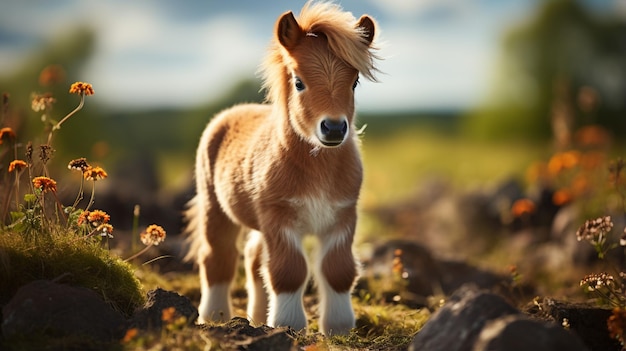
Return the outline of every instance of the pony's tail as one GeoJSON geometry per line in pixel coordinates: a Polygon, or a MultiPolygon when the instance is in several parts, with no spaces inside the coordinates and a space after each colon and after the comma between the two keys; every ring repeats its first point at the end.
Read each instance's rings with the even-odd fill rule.
{"type": "Polygon", "coordinates": [[[186,262],[195,262],[198,256],[200,249],[203,244],[203,238],[199,232],[201,223],[200,222],[201,217],[199,212],[198,199],[198,195],[195,195],[192,199],[187,202],[184,214],[184,218],[186,225],[184,232],[187,236],[185,243],[188,249],[186,254],[183,259],[186,262]]]}

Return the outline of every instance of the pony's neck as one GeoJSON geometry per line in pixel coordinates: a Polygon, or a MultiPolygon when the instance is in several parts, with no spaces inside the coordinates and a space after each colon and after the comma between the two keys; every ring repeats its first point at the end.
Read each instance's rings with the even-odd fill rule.
{"type": "Polygon", "coordinates": [[[290,150],[290,155],[293,155],[299,159],[302,160],[327,154],[326,149],[320,146],[313,145],[306,139],[302,137],[295,131],[291,121],[290,111],[285,107],[278,107],[273,110],[277,117],[281,120],[280,137],[281,146],[286,149],[290,150]]]}

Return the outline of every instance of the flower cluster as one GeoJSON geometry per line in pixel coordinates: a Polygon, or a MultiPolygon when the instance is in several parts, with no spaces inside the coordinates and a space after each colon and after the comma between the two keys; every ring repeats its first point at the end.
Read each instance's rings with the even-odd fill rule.
{"type": "Polygon", "coordinates": [[[86,210],[81,212],[77,219],[77,225],[81,226],[87,224],[91,227],[95,228],[91,234],[100,233],[101,236],[106,236],[112,239],[113,226],[109,224],[110,216],[105,212],[101,210],[97,210],[89,211],[86,210]]]}
{"type": "Polygon", "coordinates": [[[94,91],[92,85],[88,83],[80,82],[76,82],[71,85],[71,86],[69,90],[69,93],[81,95],[94,95],[94,91]]]}
{"type": "Polygon", "coordinates": [[[44,94],[34,94],[32,98],[31,107],[34,112],[44,111],[51,108],[52,106],[56,101],[56,100],[50,93],[46,93],[44,94]]]}
{"type": "Polygon", "coordinates": [[[160,226],[155,224],[151,224],[153,225],[148,226],[145,231],[140,234],[140,238],[143,244],[148,246],[152,245],[156,246],[165,240],[166,236],[166,231],[160,226]]]}
{"type": "Polygon", "coordinates": [[[522,198],[515,201],[511,207],[511,214],[515,217],[520,217],[530,215],[536,211],[536,207],[535,203],[531,200],[526,198],[522,198]]]}
{"type": "Polygon", "coordinates": [[[107,173],[102,167],[96,166],[92,166],[87,162],[86,158],[78,158],[70,161],[68,165],[68,169],[72,170],[76,170],[82,172],[84,180],[90,180],[95,181],[104,179],[108,177],[107,173]]]}
{"type": "Polygon", "coordinates": [[[86,159],[87,158],[79,158],[73,160],[69,162],[68,167],[68,169],[73,170],[77,170],[84,173],[87,169],[91,168],[86,159]]]}
{"type": "Polygon", "coordinates": [[[98,166],[94,166],[96,167],[89,167],[83,171],[83,175],[84,179],[89,180],[95,181],[104,179],[108,177],[108,175],[105,170],[98,166]]]}
{"type": "Polygon", "coordinates": [[[19,172],[23,169],[27,167],[27,163],[25,161],[21,160],[15,160],[11,161],[8,168],[8,172],[10,173],[14,171],[19,172]]]}
{"type": "Polygon", "coordinates": [[[57,184],[56,181],[48,177],[43,176],[39,176],[32,179],[33,187],[40,190],[45,193],[46,192],[50,191],[51,192],[56,192],[57,188],[57,184]]]}
{"type": "Polygon", "coordinates": [[[612,290],[618,289],[617,283],[612,275],[602,272],[604,273],[597,273],[586,275],[580,282],[580,287],[586,287],[588,291],[593,292],[605,287],[612,290]]]}
{"type": "Polygon", "coordinates": [[[606,235],[611,231],[613,227],[613,223],[611,220],[611,216],[604,216],[592,220],[588,220],[577,230],[576,235],[578,241],[587,240],[591,242],[600,242],[606,239],[606,235]]]}
{"type": "Polygon", "coordinates": [[[0,143],[1,145],[3,141],[1,141],[5,138],[15,139],[16,136],[12,128],[8,127],[5,127],[0,129],[0,143]]]}

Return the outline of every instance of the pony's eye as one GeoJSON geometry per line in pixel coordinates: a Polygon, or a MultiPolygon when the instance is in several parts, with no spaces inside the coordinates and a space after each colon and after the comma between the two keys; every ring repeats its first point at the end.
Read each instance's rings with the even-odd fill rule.
{"type": "Polygon", "coordinates": [[[359,79],[357,78],[354,82],[352,88],[354,91],[355,89],[359,83],[359,79]]]}
{"type": "Polygon", "coordinates": [[[304,84],[299,77],[294,77],[294,82],[296,90],[299,91],[299,92],[304,90],[305,89],[305,85],[304,84]]]}

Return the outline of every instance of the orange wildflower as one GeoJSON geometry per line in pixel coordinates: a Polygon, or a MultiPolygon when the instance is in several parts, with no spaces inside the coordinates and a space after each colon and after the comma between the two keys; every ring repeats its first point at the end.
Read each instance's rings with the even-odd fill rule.
{"type": "Polygon", "coordinates": [[[626,333],[625,334],[626,316],[626,309],[616,307],[613,311],[612,315],[608,318],[607,323],[607,328],[609,332],[610,337],[615,339],[619,341],[624,346],[626,333]]]}
{"type": "Polygon", "coordinates": [[[49,65],[42,70],[39,77],[39,84],[43,86],[47,86],[62,82],[65,78],[65,72],[63,68],[59,65],[49,65]]]}
{"type": "Polygon", "coordinates": [[[173,322],[176,315],[176,308],[174,307],[169,307],[162,310],[162,321],[169,323],[171,323],[173,322]]]}
{"type": "Polygon", "coordinates": [[[138,329],[136,328],[131,328],[126,331],[125,335],[122,340],[122,343],[128,343],[138,335],[138,329]]]}
{"type": "Polygon", "coordinates": [[[108,177],[108,174],[101,167],[97,166],[95,167],[88,167],[88,168],[84,170],[83,175],[84,179],[89,180],[94,180],[92,181],[100,180],[104,179],[108,177]]]}
{"type": "Polygon", "coordinates": [[[82,211],[80,215],[78,216],[77,221],[77,225],[81,225],[84,223],[88,223],[88,217],[90,212],[88,211],[82,211]]]}
{"type": "Polygon", "coordinates": [[[8,171],[9,173],[15,171],[17,171],[18,172],[27,167],[27,163],[25,161],[21,160],[15,160],[9,163],[8,171]]]}
{"type": "Polygon", "coordinates": [[[94,95],[94,91],[92,85],[88,83],[80,82],[76,82],[72,84],[70,88],[69,93],[81,95],[94,95]]]}
{"type": "Polygon", "coordinates": [[[56,192],[57,188],[57,182],[52,179],[48,177],[42,176],[38,176],[40,177],[35,177],[32,181],[35,188],[39,189],[43,192],[51,191],[52,192],[56,192]]]}
{"type": "Polygon", "coordinates": [[[89,212],[87,216],[88,221],[95,227],[108,223],[110,219],[110,216],[105,212],[101,210],[94,210],[90,212],[89,212]]]}
{"type": "Polygon", "coordinates": [[[536,207],[535,203],[531,200],[526,198],[522,198],[515,201],[512,206],[511,211],[511,212],[514,217],[520,217],[524,215],[530,214],[535,212],[536,208],[536,207]]]}
{"type": "Polygon", "coordinates": [[[143,244],[148,245],[153,245],[157,246],[158,245],[165,240],[166,234],[165,230],[160,226],[153,224],[148,226],[145,231],[140,234],[140,238],[143,244]]]}
{"type": "Polygon", "coordinates": [[[5,127],[0,129],[0,144],[2,144],[2,139],[4,139],[6,137],[11,139],[15,139],[16,136],[12,128],[8,127],[5,127]]]}
{"type": "Polygon", "coordinates": [[[581,128],[576,132],[575,137],[576,142],[583,147],[594,148],[602,148],[607,147],[611,144],[612,138],[611,134],[608,130],[603,127],[596,125],[590,125],[581,128]]]}
{"type": "Polygon", "coordinates": [[[580,152],[573,150],[558,153],[552,156],[548,163],[548,172],[552,175],[556,175],[561,172],[567,169],[570,169],[578,165],[581,156],[580,152]]]}
{"type": "Polygon", "coordinates": [[[566,204],[572,201],[573,197],[570,191],[566,189],[560,189],[555,192],[552,197],[552,202],[554,205],[561,206],[566,204]]]}

